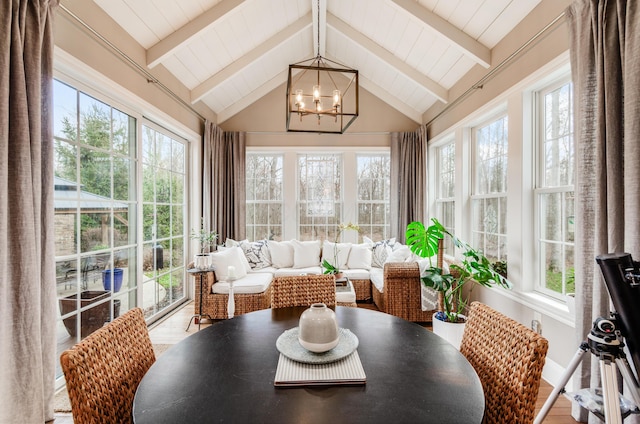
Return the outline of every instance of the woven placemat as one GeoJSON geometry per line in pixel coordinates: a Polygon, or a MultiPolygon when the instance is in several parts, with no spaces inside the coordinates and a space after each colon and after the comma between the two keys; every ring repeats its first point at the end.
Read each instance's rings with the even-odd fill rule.
{"type": "MultiPolygon", "coordinates": [[[[62,387],[54,396],[54,413],[71,413],[71,408],[66,387],[62,387]]],[[[174,345],[170,344],[154,344],[153,346],[156,359],[169,348],[174,345]]]]}

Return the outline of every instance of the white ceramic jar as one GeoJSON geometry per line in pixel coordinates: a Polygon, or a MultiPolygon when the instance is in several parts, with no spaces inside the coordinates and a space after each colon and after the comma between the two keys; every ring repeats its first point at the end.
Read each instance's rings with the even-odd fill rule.
{"type": "Polygon", "coordinates": [[[302,314],[299,321],[299,343],[306,349],[318,353],[322,353],[334,348],[339,343],[339,331],[335,312],[323,303],[316,303],[311,305],[309,309],[305,310],[302,314]]]}

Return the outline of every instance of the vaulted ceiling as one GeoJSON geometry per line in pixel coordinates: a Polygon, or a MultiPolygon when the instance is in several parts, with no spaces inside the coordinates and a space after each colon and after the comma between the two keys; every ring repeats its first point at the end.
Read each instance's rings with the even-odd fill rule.
{"type": "Polygon", "coordinates": [[[201,101],[217,114],[219,123],[224,121],[286,82],[288,65],[319,55],[360,71],[360,86],[418,123],[424,112],[437,102],[450,102],[449,89],[475,66],[491,67],[491,49],[517,25],[542,0],[147,0],[93,0],[145,49],[149,70],[162,65],[189,89],[192,103],[201,101]]]}

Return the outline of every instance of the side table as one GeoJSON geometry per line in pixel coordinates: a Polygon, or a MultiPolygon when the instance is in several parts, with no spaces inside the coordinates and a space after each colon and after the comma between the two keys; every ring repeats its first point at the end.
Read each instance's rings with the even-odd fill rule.
{"type": "Polygon", "coordinates": [[[200,289],[200,294],[199,307],[196,314],[192,316],[187,327],[185,331],[188,331],[190,326],[192,322],[197,319],[198,329],[199,331],[201,327],[201,322],[204,317],[212,321],[212,317],[208,314],[203,314],[202,311],[203,287],[203,283],[205,279],[207,273],[215,271],[213,267],[204,269],[193,268],[195,269],[188,269],[187,272],[193,275],[197,279],[199,279],[200,289]]]}

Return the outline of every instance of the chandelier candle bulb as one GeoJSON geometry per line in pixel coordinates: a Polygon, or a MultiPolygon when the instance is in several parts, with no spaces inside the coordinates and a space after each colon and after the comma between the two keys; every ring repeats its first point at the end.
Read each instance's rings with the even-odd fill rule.
{"type": "Polygon", "coordinates": [[[228,266],[227,274],[228,274],[229,279],[235,279],[236,275],[236,271],[234,266],[228,266]]]}

